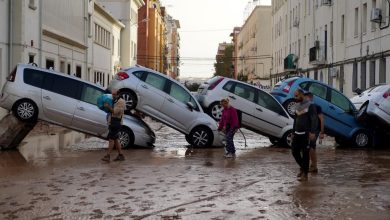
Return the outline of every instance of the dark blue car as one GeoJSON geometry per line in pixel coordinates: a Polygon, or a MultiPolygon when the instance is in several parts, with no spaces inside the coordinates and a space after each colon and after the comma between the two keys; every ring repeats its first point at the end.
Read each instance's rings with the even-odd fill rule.
{"type": "Polygon", "coordinates": [[[335,137],[337,143],[342,144],[350,143],[358,147],[366,147],[371,146],[373,138],[371,132],[358,122],[356,118],[356,109],[349,99],[344,95],[335,89],[324,83],[304,77],[293,77],[281,81],[277,84],[276,84],[271,93],[283,106],[291,116],[294,116],[296,102],[294,98],[294,91],[299,88],[307,92],[310,92],[314,94],[314,102],[322,108],[325,119],[325,133],[335,137]]]}

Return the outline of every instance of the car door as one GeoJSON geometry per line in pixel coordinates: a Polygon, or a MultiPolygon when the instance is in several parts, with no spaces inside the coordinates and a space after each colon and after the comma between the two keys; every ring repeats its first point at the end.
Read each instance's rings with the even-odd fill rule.
{"type": "Polygon", "coordinates": [[[328,111],[330,112],[329,121],[325,121],[325,124],[328,123],[331,125],[333,131],[334,131],[338,134],[342,134],[346,137],[354,127],[356,123],[355,113],[351,103],[348,98],[341,93],[333,89],[330,89],[330,93],[328,111]]]}
{"type": "Polygon", "coordinates": [[[167,79],[157,74],[150,72],[145,72],[141,78],[142,82],[138,84],[137,91],[140,97],[137,105],[137,109],[149,115],[158,119],[162,119],[163,117],[161,110],[166,95],[164,91],[166,85],[167,79]]]}
{"type": "Polygon", "coordinates": [[[252,87],[244,84],[243,83],[235,82],[233,86],[229,95],[229,99],[232,106],[241,112],[241,122],[243,126],[247,126],[254,129],[261,124],[260,127],[264,127],[264,122],[258,120],[254,120],[255,103],[256,90],[252,87]]]}
{"type": "Polygon", "coordinates": [[[171,81],[168,87],[166,97],[161,110],[164,114],[165,120],[172,126],[185,133],[188,133],[192,124],[191,122],[195,120],[198,116],[200,115],[196,113],[200,110],[194,99],[189,92],[188,92],[182,87],[176,83],[171,81]],[[187,104],[189,102],[193,104],[194,109],[190,108],[187,104]]]}
{"type": "Polygon", "coordinates": [[[84,132],[96,135],[101,136],[107,132],[107,124],[106,117],[107,113],[101,110],[97,106],[97,98],[105,93],[103,90],[95,86],[84,83],[83,84],[81,92],[80,100],[77,105],[74,115],[73,121],[72,123],[72,127],[78,130],[84,131],[84,132]]]}
{"type": "Polygon", "coordinates": [[[263,123],[258,123],[257,130],[264,131],[269,134],[275,137],[280,137],[281,133],[282,133],[282,129],[290,123],[291,123],[291,119],[287,115],[282,106],[269,94],[261,90],[257,90],[256,109],[255,107],[254,115],[257,119],[263,121],[263,123]],[[260,125],[265,125],[261,128],[260,125]]]}
{"type": "MultiPolygon", "coordinates": [[[[329,122],[331,120],[332,112],[329,107],[329,101],[327,100],[328,92],[328,87],[319,83],[313,82],[312,82],[307,85],[306,89],[314,95],[313,97],[313,101],[316,105],[320,106],[323,112],[324,116],[326,122],[329,122]]],[[[325,127],[328,129],[332,129],[332,126],[330,126],[330,123],[325,123],[325,127]]]]}
{"type": "Polygon", "coordinates": [[[46,118],[51,121],[65,126],[70,126],[72,122],[74,113],[77,105],[79,101],[78,98],[80,91],[81,87],[81,83],[77,80],[55,74],[47,73],[47,76],[45,77],[44,84],[42,91],[42,96],[43,112],[46,118]]]}

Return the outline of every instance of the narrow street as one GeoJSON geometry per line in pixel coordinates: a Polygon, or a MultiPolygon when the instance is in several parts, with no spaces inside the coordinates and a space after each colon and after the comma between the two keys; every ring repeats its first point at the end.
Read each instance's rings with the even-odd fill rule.
{"type": "Polygon", "coordinates": [[[133,149],[125,151],[126,161],[106,163],[101,162],[107,142],[94,138],[66,146],[82,137],[73,131],[66,135],[48,132],[32,132],[18,151],[0,151],[0,219],[235,219],[239,218],[246,219],[387,219],[390,214],[390,150],[375,150],[335,149],[331,140],[324,142],[326,146],[318,147],[319,171],[318,175],[310,174],[308,182],[303,183],[296,181],[297,166],[291,155],[290,150],[271,146],[266,138],[248,131],[244,130],[248,147],[245,147],[242,135],[238,133],[235,140],[238,150],[237,159],[223,159],[223,148],[188,149],[183,136],[171,129],[156,123],[152,123],[158,137],[155,149],[133,149]]]}

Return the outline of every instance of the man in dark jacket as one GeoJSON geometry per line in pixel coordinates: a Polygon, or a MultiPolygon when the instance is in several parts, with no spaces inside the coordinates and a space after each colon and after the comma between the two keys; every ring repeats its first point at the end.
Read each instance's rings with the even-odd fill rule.
{"type": "Polygon", "coordinates": [[[316,108],[310,101],[304,98],[304,93],[301,89],[297,89],[294,94],[296,99],[298,103],[296,107],[294,123],[294,128],[293,126],[294,133],[292,145],[292,152],[293,156],[300,167],[300,172],[298,175],[298,181],[305,181],[308,179],[309,163],[310,159],[309,154],[310,150],[309,141],[311,140],[315,140],[316,136],[316,131],[318,127],[318,117],[317,113],[316,108]]]}

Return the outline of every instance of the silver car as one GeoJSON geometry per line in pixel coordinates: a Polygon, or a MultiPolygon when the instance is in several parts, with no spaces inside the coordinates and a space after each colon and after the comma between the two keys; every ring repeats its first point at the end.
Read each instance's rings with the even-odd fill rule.
{"type": "Polygon", "coordinates": [[[270,138],[271,143],[291,146],[293,124],[293,120],[275,98],[268,93],[252,85],[236,80],[219,76],[216,76],[207,81],[200,86],[198,90],[198,100],[208,114],[216,120],[220,120],[222,113],[222,108],[219,101],[223,98],[229,98],[232,105],[234,107],[241,113],[241,120],[242,126],[257,133],[258,133],[270,138]]]}
{"type": "Polygon", "coordinates": [[[367,122],[367,116],[372,116],[377,118],[388,125],[390,125],[390,85],[382,84],[370,88],[362,92],[359,88],[355,91],[358,93],[355,97],[351,98],[352,103],[355,105],[356,109],[359,109],[357,115],[358,119],[367,122]]]}
{"type": "MultiPolygon", "coordinates": [[[[73,76],[69,76],[49,70],[36,67],[24,64],[18,64],[8,77],[6,82],[2,89],[0,99],[0,106],[11,111],[19,120],[34,122],[38,119],[46,121],[99,137],[106,139],[108,132],[106,117],[106,113],[97,107],[97,98],[105,92],[103,88],[73,76]]],[[[135,145],[140,146],[153,146],[155,139],[155,135],[148,125],[138,118],[127,116],[123,118],[123,126],[120,132],[120,141],[125,148],[135,145]]]]}
{"type": "Polygon", "coordinates": [[[108,87],[109,90],[115,89],[119,90],[120,96],[125,98],[127,110],[136,109],[177,130],[185,135],[187,141],[191,144],[197,147],[216,146],[222,146],[222,138],[217,129],[217,123],[211,117],[204,113],[198,102],[190,92],[185,87],[175,80],[153,70],[138,65],[133,67],[127,68],[116,74],[116,77],[110,83],[108,87]]]}

